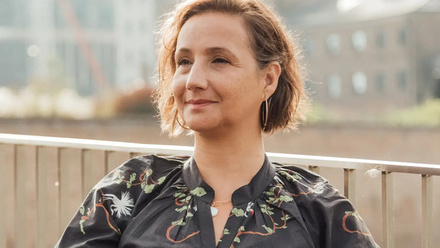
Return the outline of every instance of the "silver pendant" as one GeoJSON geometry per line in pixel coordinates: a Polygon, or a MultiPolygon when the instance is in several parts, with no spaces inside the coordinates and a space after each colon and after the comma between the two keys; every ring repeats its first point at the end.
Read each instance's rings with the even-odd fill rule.
{"type": "Polygon", "coordinates": [[[210,207],[211,213],[211,214],[214,218],[218,213],[218,209],[212,206],[210,207]]]}

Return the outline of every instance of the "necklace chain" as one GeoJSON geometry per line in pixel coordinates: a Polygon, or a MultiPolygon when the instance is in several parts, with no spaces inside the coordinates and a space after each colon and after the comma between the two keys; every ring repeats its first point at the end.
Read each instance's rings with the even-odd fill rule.
{"type": "Polygon", "coordinates": [[[211,205],[213,207],[218,206],[222,206],[227,204],[231,202],[233,200],[224,200],[222,201],[213,201],[211,205]]]}

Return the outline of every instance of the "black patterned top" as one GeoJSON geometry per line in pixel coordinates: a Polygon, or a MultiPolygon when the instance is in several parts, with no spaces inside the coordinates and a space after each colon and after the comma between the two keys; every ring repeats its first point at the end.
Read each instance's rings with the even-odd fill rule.
{"type": "MultiPolygon", "coordinates": [[[[68,226],[56,247],[176,247],[207,248],[216,247],[211,211],[211,204],[214,198],[214,190],[201,179],[197,166],[193,158],[146,156],[130,159],[102,179],[92,190],[68,226]]],[[[235,191],[232,196],[232,209],[217,247],[222,248],[260,247],[331,248],[377,247],[368,229],[359,215],[347,199],[340,195],[338,191],[320,176],[299,167],[282,165],[269,162],[266,156],[264,164],[248,185],[243,186],[235,191]]]]}

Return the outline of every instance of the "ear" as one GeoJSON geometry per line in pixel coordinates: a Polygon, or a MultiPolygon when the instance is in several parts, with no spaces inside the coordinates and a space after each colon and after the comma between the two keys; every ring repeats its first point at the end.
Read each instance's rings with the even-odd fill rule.
{"type": "Polygon", "coordinates": [[[263,70],[264,88],[264,95],[268,98],[274,93],[277,87],[279,79],[281,72],[281,67],[279,63],[275,61],[273,61],[263,70]]]}

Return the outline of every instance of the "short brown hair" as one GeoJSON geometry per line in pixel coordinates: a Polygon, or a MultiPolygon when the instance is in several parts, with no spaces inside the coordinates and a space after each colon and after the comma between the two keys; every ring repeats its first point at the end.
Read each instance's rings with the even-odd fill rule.
{"type": "Polygon", "coordinates": [[[277,88],[274,93],[269,99],[269,107],[267,125],[263,128],[265,106],[264,102],[260,108],[261,114],[261,125],[264,133],[269,133],[287,128],[295,129],[300,121],[304,116],[304,108],[307,104],[307,97],[305,93],[301,69],[297,62],[296,48],[292,37],[282,24],[279,17],[267,6],[256,0],[186,0],[177,5],[176,9],[167,16],[160,31],[158,66],[158,88],[155,94],[155,101],[158,107],[162,130],[167,131],[172,135],[177,135],[182,132],[182,128],[178,123],[178,114],[171,88],[171,84],[176,68],[174,58],[178,36],[183,25],[193,16],[208,12],[218,12],[241,16],[249,32],[249,37],[254,56],[260,69],[264,68],[270,63],[276,61],[281,65],[281,72],[277,88]]]}

